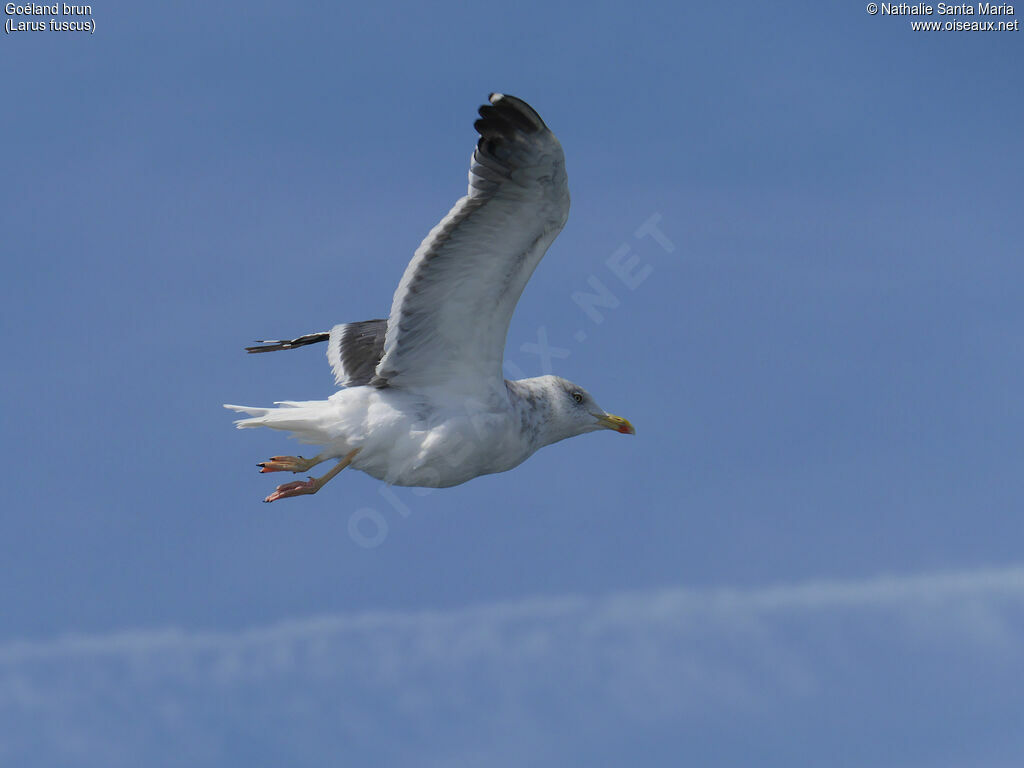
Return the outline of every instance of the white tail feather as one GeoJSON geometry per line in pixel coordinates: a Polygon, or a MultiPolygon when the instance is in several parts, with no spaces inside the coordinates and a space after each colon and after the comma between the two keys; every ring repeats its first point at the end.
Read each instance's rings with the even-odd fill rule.
{"type": "Polygon", "coordinates": [[[293,436],[301,442],[322,445],[326,445],[337,440],[337,435],[324,428],[329,422],[329,410],[328,401],[285,401],[274,404],[283,407],[273,408],[261,408],[224,404],[225,408],[238,412],[248,414],[248,418],[239,419],[234,422],[239,429],[262,427],[293,432],[293,436]]]}

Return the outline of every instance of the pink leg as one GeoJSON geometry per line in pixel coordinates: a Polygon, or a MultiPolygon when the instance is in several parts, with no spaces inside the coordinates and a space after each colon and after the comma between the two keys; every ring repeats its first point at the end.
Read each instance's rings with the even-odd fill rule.
{"type": "Polygon", "coordinates": [[[328,457],[323,457],[319,455],[311,459],[306,459],[302,457],[286,456],[275,456],[268,460],[257,464],[261,468],[260,473],[265,473],[281,471],[288,471],[296,473],[309,471],[313,467],[325,460],[328,457]]]}
{"type": "Polygon", "coordinates": [[[264,502],[268,503],[283,498],[287,498],[302,495],[315,493],[320,489],[316,484],[316,478],[311,477],[306,481],[297,481],[279,485],[276,490],[265,498],[264,502]]]}
{"type": "Polygon", "coordinates": [[[297,481],[280,485],[275,491],[263,500],[268,503],[280,499],[303,495],[314,494],[331,479],[352,462],[359,449],[355,449],[348,454],[333,468],[320,478],[309,477],[307,481],[297,481]]]}

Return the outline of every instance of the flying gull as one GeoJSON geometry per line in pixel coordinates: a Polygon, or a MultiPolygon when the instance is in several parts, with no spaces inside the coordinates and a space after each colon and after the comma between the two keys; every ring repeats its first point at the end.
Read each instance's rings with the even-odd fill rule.
{"type": "Polygon", "coordinates": [[[323,447],[314,458],[276,456],[258,465],[261,472],[304,472],[331,458],[340,461],[322,477],[282,484],[264,501],[314,493],[348,465],[396,486],[452,487],[478,476],[512,469],[545,445],[601,428],[634,435],[630,421],[603,411],[584,388],[553,375],[509,381],[502,374],[503,351],[512,314],[527,281],[568,218],[569,196],[562,146],[537,113],[520,98],[495,93],[481,109],[474,126],[480,135],[471,161],[468,192],[418,247],[395,292],[389,318],[335,325],[329,332],[313,333],[290,340],[260,342],[248,352],[286,350],[326,341],[328,360],[341,389],[324,401],[280,401],[275,409],[224,405],[249,416],[236,422],[238,428],[265,427],[289,431],[300,441],[323,447]]]}

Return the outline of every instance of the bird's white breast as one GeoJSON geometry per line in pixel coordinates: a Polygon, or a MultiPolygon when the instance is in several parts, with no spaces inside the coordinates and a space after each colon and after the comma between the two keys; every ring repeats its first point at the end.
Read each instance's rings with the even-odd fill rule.
{"type": "Polygon", "coordinates": [[[353,467],[392,484],[405,486],[444,487],[460,484],[479,475],[505,471],[518,465],[535,451],[520,431],[518,418],[505,400],[484,404],[449,395],[441,396],[436,393],[360,387],[338,391],[330,400],[336,409],[336,423],[344,426],[344,444],[339,443],[338,450],[360,449],[353,462],[353,467]]]}

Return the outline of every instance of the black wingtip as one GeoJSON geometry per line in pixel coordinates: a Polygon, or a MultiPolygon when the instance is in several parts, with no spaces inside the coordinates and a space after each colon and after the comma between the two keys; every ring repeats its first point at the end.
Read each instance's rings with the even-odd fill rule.
{"type": "Polygon", "coordinates": [[[245,348],[246,352],[251,353],[259,353],[292,349],[329,340],[329,332],[321,332],[306,335],[290,340],[256,340],[262,346],[251,346],[245,348]]]}
{"type": "Polygon", "coordinates": [[[505,115],[514,115],[519,118],[516,122],[521,123],[518,127],[530,133],[547,128],[541,116],[527,102],[514,96],[497,92],[489,93],[488,102],[505,115]]]}
{"type": "Polygon", "coordinates": [[[481,118],[474,122],[474,129],[486,140],[500,139],[513,140],[517,134],[534,134],[547,128],[544,122],[530,106],[521,100],[504,94],[492,93],[489,98],[490,104],[482,105],[478,111],[481,118]]]}

